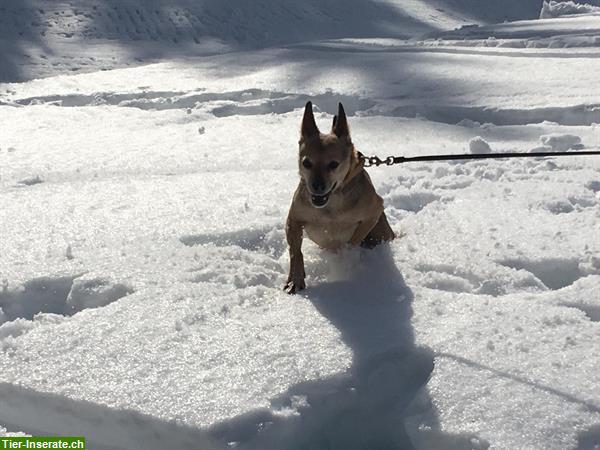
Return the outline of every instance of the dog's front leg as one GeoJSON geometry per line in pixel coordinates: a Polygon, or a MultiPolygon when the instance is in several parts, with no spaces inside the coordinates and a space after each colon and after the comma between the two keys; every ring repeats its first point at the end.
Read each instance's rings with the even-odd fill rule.
{"type": "Polygon", "coordinates": [[[360,245],[369,233],[375,226],[379,220],[380,214],[374,216],[360,222],[353,235],[351,238],[350,243],[352,246],[356,246],[360,245]]]}
{"type": "Polygon", "coordinates": [[[370,203],[368,207],[364,208],[364,214],[362,214],[362,218],[357,227],[350,240],[351,246],[356,246],[360,245],[369,233],[376,225],[380,217],[384,210],[383,203],[383,199],[375,194],[373,200],[368,203],[370,203]]]}
{"type": "Polygon", "coordinates": [[[285,291],[290,294],[293,294],[297,291],[305,288],[305,274],[303,256],[301,249],[303,234],[302,224],[290,217],[288,217],[286,225],[286,236],[289,247],[290,261],[290,269],[287,282],[284,287],[285,291]]]}

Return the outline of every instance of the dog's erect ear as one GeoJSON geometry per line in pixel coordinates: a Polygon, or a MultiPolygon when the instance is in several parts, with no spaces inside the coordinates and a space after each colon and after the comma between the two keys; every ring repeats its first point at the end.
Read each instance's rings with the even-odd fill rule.
{"type": "Polygon", "coordinates": [[[333,127],[332,131],[340,138],[349,138],[349,129],[345,112],[342,104],[339,103],[337,116],[334,117],[333,127]]]}
{"type": "Polygon", "coordinates": [[[310,101],[306,103],[303,119],[301,127],[301,134],[303,138],[310,138],[319,135],[319,131],[313,114],[312,104],[310,101]]]}
{"type": "Polygon", "coordinates": [[[338,116],[336,115],[334,115],[333,119],[332,130],[335,130],[338,116]]]}

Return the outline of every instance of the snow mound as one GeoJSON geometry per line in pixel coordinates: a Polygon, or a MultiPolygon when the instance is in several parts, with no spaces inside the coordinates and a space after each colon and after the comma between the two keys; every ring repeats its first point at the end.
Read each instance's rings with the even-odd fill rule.
{"type": "Polygon", "coordinates": [[[487,142],[482,138],[482,137],[478,136],[473,138],[469,141],[469,149],[472,154],[488,154],[492,152],[491,148],[487,142]]]}
{"type": "Polygon", "coordinates": [[[0,327],[0,341],[9,338],[16,338],[40,326],[58,324],[65,318],[62,316],[57,314],[45,313],[35,315],[32,320],[21,318],[3,323],[0,327]]]}
{"type": "Polygon", "coordinates": [[[569,134],[562,134],[554,133],[552,134],[544,135],[540,136],[540,140],[543,146],[550,147],[552,151],[558,152],[565,151],[572,149],[576,150],[582,148],[581,139],[580,137],[575,135],[569,134]]]}
{"type": "Polygon", "coordinates": [[[11,437],[15,437],[28,436],[27,434],[20,432],[9,432],[5,427],[1,426],[0,427],[0,436],[11,437]]]}
{"type": "Polygon", "coordinates": [[[38,184],[43,183],[43,181],[40,177],[39,175],[36,175],[19,181],[17,184],[23,186],[32,186],[38,184]]]}
{"type": "Polygon", "coordinates": [[[128,286],[121,283],[115,283],[107,278],[101,277],[87,278],[81,277],[74,280],[72,287],[66,300],[67,309],[70,309],[72,313],[80,311],[89,308],[95,308],[107,305],[123,297],[132,293],[134,291],[128,286]]]}
{"type": "Polygon", "coordinates": [[[480,122],[465,118],[465,119],[460,120],[456,125],[468,128],[477,128],[481,126],[480,122]]]}
{"type": "Polygon", "coordinates": [[[18,319],[11,321],[6,321],[0,327],[0,339],[4,339],[8,337],[16,337],[21,335],[29,330],[34,326],[33,322],[23,319],[18,319]]]}
{"type": "Polygon", "coordinates": [[[568,15],[596,13],[600,13],[600,7],[588,4],[578,4],[572,1],[544,1],[540,14],[540,19],[544,19],[555,18],[568,15]]]}

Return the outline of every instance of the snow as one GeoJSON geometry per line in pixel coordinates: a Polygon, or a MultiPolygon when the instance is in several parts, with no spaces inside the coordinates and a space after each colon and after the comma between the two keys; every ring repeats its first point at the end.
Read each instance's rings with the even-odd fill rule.
{"type": "Polygon", "coordinates": [[[598,38],[598,14],[584,14],[563,16],[541,20],[522,20],[500,24],[466,27],[451,31],[433,32],[428,35],[429,39],[420,41],[420,45],[432,47],[451,47],[458,46],[477,47],[477,52],[481,53],[485,48],[487,53],[497,53],[498,48],[503,48],[502,53],[507,55],[506,48],[514,49],[511,53],[515,56],[530,56],[533,48],[536,56],[556,57],[560,55],[554,50],[563,48],[576,49],[570,51],[569,55],[593,57],[600,42],[598,38]]]}
{"type": "Polygon", "coordinates": [[[596,13],[600,13],[600,7],[587,4],[579,4],[572,1],[544,1],[540,15],[540,19],[546,19],[569,15],[583,14],[596,13]]]}
{"type": "Polygon", "coordinates": [[[60,73],[86,72],[138,65],[143,62],[190,56],[199,56],[315,40],[349,37],[409,37],[436,30],[451,29],[467,23],[489,23],[520,18],[536,18],[539,13],[539,1],[505,0],[501,6],[494,0],[330,0],[326,2],[310,0],[300,3],[293,0],[258,0],[250,3],[233,0],[171,0],[167,2],[136,0],[80,0],[76,2],[37,0],[4,0],[0,8],[0,40],[4,55],[0,73],[0,80],[17,81],[60,73]]]}
{"type": "Polygon", "coordinates": [[[27,436],[27,434],[20,432],[11,432],[7,431],[7,429],[1,426],[0,427],[0,437],[6,436],[7,437],[16,437],[27,436]]]}
{"type": "Polygon", "coordinates": [[[258,2],[240,8],[249,26],[235,28],[244,18],[233,13],[231,23],[217,19],[232,11],[230,2],[173,2],[158,11],[155,37],[140,28],[139,39],[122,37],[148,19],[153,7],[131,0],[116,3],[6,2],[1,17],[24,18],[33,11],[54,24],[42,38],[27,28],[23,38],[3,26],[1,39],[20,44],[7,50],[17,61],[0,86],[0,394],[0,433],[85,435],[90,449],[212,449],[377,448],[562,449],[593,448],[600,443],[600,379],[597,368],[600,338],[600,159],[587,156],[412,164],[368,169],[398,239],[374,250],[346,249],[334,254],[304,241],[308,290],[291,297],[281,291],[289,264],[283,224],[297,180],[296,148],[303,104],[313,100],[319,125],[327,130],[340,100],[345,105],[356,147],[368,156],[600,149],[600,92],[597,81],[599,16],[592,14],[538,20],[539,2],[365,2],[364,21],[348,6],[333,20],[324,3],[258,2]],[[42,42],[62,52],[27,58],[27,48],[42,42]],[[142,47],[156,52],[138,62],[134,57],[142,47]],[[61,61],[71,44],[79,57],[61,61]],[[577,48],[553,47],[551,43],[577,44],[577,48]],[[114,29],[105,15],[114,8],[114,29]],[[80,43],[85,41],[89,55],[81,56],[80,43]],[[388,16],[392,6],[403,18],[388,16]]]}
{"type": "Polygon", "coordinates": [[[492,152],[491,148],[487,142],[480,136],[476,136],[469,141],[469,148],[471,153],[476,154],[486,154],[492,152]]]}
{"type": "Polygon", "coordinates": [[[567,134],[559,134],[555,133],[553,134],[540,136],[540,140],[542,144],[549,147],[554,151],[560,152],[561,151],[566,151],[570,149],[579,149],[583,148],[580,137],[575,135],[567,134]]]}

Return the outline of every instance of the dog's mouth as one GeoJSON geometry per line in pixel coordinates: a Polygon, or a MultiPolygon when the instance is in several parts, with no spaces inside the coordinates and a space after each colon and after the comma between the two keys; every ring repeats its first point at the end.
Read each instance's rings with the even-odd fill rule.
{"type": "Polygon", "coordinates": [[[323,195],[317,195],[311,194],[311,202],[313,206],[317,208],[321,208],[325,206],[328,203],[329,199],[337,184],[336,182],[332,187],[329,192],[323,195]]]}

